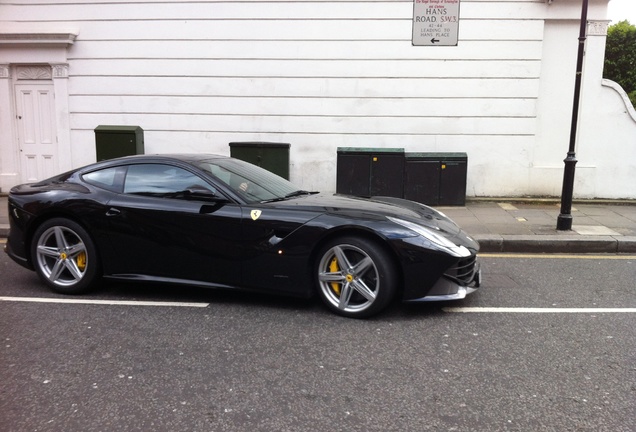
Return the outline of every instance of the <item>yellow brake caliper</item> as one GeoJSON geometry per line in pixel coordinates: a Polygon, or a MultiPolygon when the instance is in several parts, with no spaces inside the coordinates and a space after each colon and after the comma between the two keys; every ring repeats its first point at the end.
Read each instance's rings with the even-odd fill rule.
{"type": "MultiPolygon", "coordinates": [[[[335,256],[331,261],[329,265],[329,268],[330,272],[334,273],[339,271],[339,267],[338,264],[337,259],[335,256]]],[[[336,282],[332,282],[331,284],[332,288],[337,295],[340,295],[341,289],[341,284],[340,284],[336,282]]]]}
{"type": "Polygon", "coordinates": [[[84,252],[82,252],[77,255],[76,261],[78,268],[82,271],[84,271],[86,267],[86,253],[84,252]]]}

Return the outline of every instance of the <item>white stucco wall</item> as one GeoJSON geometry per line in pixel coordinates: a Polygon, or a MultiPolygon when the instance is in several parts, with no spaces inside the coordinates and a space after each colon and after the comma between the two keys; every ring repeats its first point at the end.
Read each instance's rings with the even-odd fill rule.
{"type": "MultiPolygon", "coordinates": [[[[624,90],[617,83],[602,79],[602,65],[588,63],[585,70],[584,83],[586,91],[582,104],[580,120],[582,124],[579,134],[577,153],[582,172],[577,172],[575,187],[579,196],[585,198],[601,197],[612,198],[636,198],[636,113],[624,90]]],[[[605,38],[590,36],[587,48],[588,52],[593,50],[605,52],[605,38]]]]}
{"type": "MultiPolygon", "coordinates": [[[[602,78],[605,43],[604,22],[600,20],[589,24],[586,43],[576,151],[577,160],[574,192],[578,198],[635,198],[636,192],[636,116],[623,90],[616,84],[609,86],[602,78]]],[[[561,192],[563,169],[570,139],[570,132],[579,27],[579,20],[555,20],[546,22],[544,37],[544,51],[542,63],[541,84],[538,106],[536,143],[530,171],[529,195],[559,196],[561,192]]]]}
{"type": "MultiPolygon", "coordinates": [[[[458,47],[415,47],[410,44],[413,1],[348,2],[278,1],[230,2],[120,1],[51,0],[34,3],[23,0],[0,6],[0,33],[4,23],[41,28],[72,26],[79,34],[67,51],[69,130],[69,151],[60,154],[60,166],[77,166],[95,161],[94,128],[101,124],[140,125],[145,131],[146,153],[179,151],[229,153],[229,141],[267,141],[291,143],[291,180],[305,189],[335,191],[336,153],[337,147],[398,147],[410,152],[467,152],[469,159],[468,196],[559,195],[563,161],[567,150],[581,0],[558,0],[549,5],[543,0],[492,1],[462,0],[458,47]]],[[[607,169],[620,174],[623,184],[634,180],[635,159],[618,172],[610,155],[619,142],[634,141],[636,126],[630,116],[614,116],[619,99],[596,78],[585,78],[585,100],[606,101],[609,107],[588,103],[580,132],[590,136],[610,127],[613,140],[606,140],[607,151],[595,153],[593,162],[586,160],[592,145],[582,143],[575,194],[587,197],[636,197],[636,190],[618,189],[601,174],[607,169]]],[[[590,0],[589,20],[605,20],[607,0],[590,0]]],[[[15,48],[0,43],[0,64],[14,64],[15,48]]],[[[596,41],[588,51],[587,62],[602,67],[602,54],[596,41]]],[[[21,62],[28,63],[29,49],[21,50],[21,62]]]]}

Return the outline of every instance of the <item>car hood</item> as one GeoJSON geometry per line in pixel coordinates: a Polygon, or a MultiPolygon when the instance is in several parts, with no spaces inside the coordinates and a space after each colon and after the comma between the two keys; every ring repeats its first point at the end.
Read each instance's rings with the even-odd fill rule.
{"type": "Polygon", "coordinates": [[[453,221],[440,212],[423,204],[398,198],[381,196],[368,198],[364,198],[342,195],[317,194],[304,196],[282,202],[280,207],[302,207],[308,210],[351,218],[360,219],[376,220],[385,219],[389,216],[406,220],[443,232],[451,236],[457,235],[461,230],[453,221]]]}

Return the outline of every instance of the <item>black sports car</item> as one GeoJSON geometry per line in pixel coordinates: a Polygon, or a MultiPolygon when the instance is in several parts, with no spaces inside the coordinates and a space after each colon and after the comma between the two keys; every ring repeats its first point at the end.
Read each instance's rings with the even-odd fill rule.
{"type": "Polygon", "coordinates": [[[419,203],[388,197],[359,198],[304,191],[270,172],[240,160],[217,155],[144,155],[115,159],[86,166],[37,183],[16,186],[9,193],[10,232],[5,250],[14,261],[36,272],[44,282],[59,293],[75,294],[87,291],[102,278],[132,281],[164,282],[218,288],[241,289],[305,297],[317,292],[329,309],[344,316],[365,317],[381,311],[396,296],[408,302],[462,299],[480,285],[478,244],[442,213],[419,203]]]}

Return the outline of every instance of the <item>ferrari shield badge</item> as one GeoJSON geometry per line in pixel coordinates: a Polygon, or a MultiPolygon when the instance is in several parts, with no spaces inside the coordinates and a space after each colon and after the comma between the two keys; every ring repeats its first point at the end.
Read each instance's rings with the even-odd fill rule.
{"type": "Polygon", "coordinates": [[[261,210],[252,210],[251,213],[251,218],[255,221],[259,218],[262,212],[261,210]]]}

